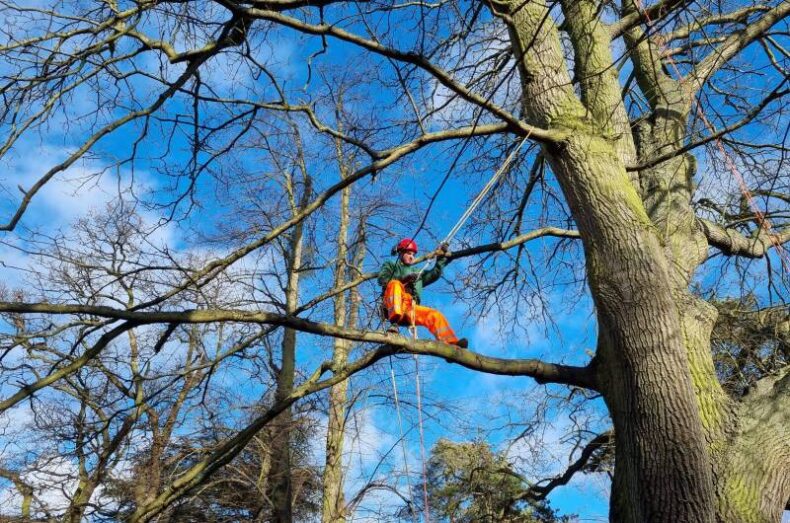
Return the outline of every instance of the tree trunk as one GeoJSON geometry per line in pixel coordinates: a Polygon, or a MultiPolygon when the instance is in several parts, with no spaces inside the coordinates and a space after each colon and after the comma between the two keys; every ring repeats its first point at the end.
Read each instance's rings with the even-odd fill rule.
{"type": "MultiPolygon", "coordinates": [[[[282,412],[270,425],[267,431],[271,455],[268,484],[269,490],[267,494],[272,506],[271,521],[277,523],[291,523],[293,519],[292,512],[291,447],[290,435],[293,421],[290,407],[282,412]]],[[[277,377],[275,401],[279,401],[289,395],[293,390],[295,370],[296,330],[285,328],[281,348],[281,362],[277,377]]],[[[291,245],[293,256],[289,263],[288,286],[286,297],[286,307],[290,313],[296,308],[296,296],[298,292],[298,274],[296,270],[301,260],[301,229],[294,233],[291,245]]]]}
{"type": "MultiPolygon", "coordinates": [[[[346,521],[345,504],[343,492],[344,485],[343,464],[344,438],[345,422],[348,409],[348,387],[349,383],[346,379],[331,388],[329,400],[329,417],[326,446],[326,465],[324,473],[324,491],[322,501],[322,523],[334,523],[346,521]]],[[[351,268],[355,278],[362,274],[361,269],[365,254],[364,225],[361,220],[351,268]]],[[[359,290],[356,286],[349,293],[349,300],[348,327],[357,328],[360,307],[362,302],[359,290]]],[[[350,345],[347,340],[336,340],[333,361],[334,365],[344,365],[347,361],[350,345]]]]}
{"type": "MultiPolygon", "coordinates": [[[[268,432],[271,451],[271,460],[267,485],[269,489],[267,495],[272,505],[272,523],[291,523],[293,519],[293,505],[291,451],[291,432],[293,425],[292,410],[289,408],[284,411],[270,424],[268,432]]],[[[286,259],[287,280],[285,292],[285,314],[293,314],[298,307],[300,270],[302,265],[304,224],[301,222],[294,227],[287,246],[286,259]]],[[[281,347],[281,360],[277,375],[275,401],[279,401],[290,395],[294,388],[297,331],[285,327],[281,347]]],[[[301,197],[297,203],[296,184],[289,174],[286,174],[286,186],[290,199],[291,210],[294,215],[307,204],[311,195],[311,181],[300,155],[300,168],[304,181],[301,197]]]]}
{"type": "Polygon", "coordinates": [[[713,485],[699,413],[690,376],[689,363],[682,337],[681,320],[671,292],[669,273],[660,243],[622,164],[616,158],[610,145],[599,138],[575,133],[561,150],[547,151],[547,158],[562,185],[583,236],[591,291],[596,306],[599,325],[598,367],[602,374],[603,393],[615,426],[617,455],[612,500],[612,519],[626,521],[713,521],[713,485]]]}
{"type": "Polygon", "coordinates": [[[636,141],[626,121],[609,48],[610,37],[600,21],[594,1],[562,1],[566,30],[573,36],[575,77],[580,80],[581,100],[574,91],[557,28],[544,3],[514,1],[506,17],[514,50],[519,59],[525,113],[532,123],[566,134],[564,140],[543,149],[547,159],[562,188],[583,240],[591,294],[595,304],[599,328],[598,350],[594,362],[602,392],[614,424],[616,439],[616,465],[612,489],[610,516],[613,521],[646,522],[776,521],[789,496],[788,409],[776,409],[778,402],[788,403],[788,378],[761,385],[760,400],[748,400],[734,406],[717,381],[710,350],[710,333],[716,318],[715,310],[687,290],[694,272],[708,252],[690,204],[695,166],[691,158],[681,156],[631,176],[624,167],[633,162],[635,148],[642,161],[682,144],[690,105],[682,87],[647,60],[660,54],[637,35],[630,35],[637,77],[643,92],[652,93],[653,118],[637,128],[636,141]],[[771,448],[771,464],[756,457],[759,448],[771,448]]]}
{"type": "MultiPolygon", "coordinates": [[[[345,510],[343,460],[345,423],[348,409],[348,390],[349,382],[345,380],[332,387],[329,394],[329,406],[326,445],[326,459],[323,477],[322,514],[321,519],[322,523],[338,523],[346,520],[345,510]]],[[[364,220],[360,218],[354,245],[353,258],[349,266],[348,255],[348,235],[350,218],[350,207],[351,187],[346,187],[341,194],[334,286],[337,290],[346,284],[347,280],[356,278],[360,274],[366,251],[364,220]]],[[[347,313],[346,293],[339,293],[334,299],[334,324],[340,326],[357,327],[361,298],[358,287],[354,287],[349,293],[349,304],[347,313]]],[[[333,364],[339,368],[347,364],[350,342],[337,337],[334,341],[333,364]]],[[[336,148],[340,173],[343,178],[347,177],[349,161],[344,156],[341,142],[336,140],[336,148]]],[[[342,111],[342,94],[338,103],[338,111],[342,111]]]]}
{"type": "MultiPolygon", "coordinates": [[[[342,461],[346,412],[347,408],[348,380],[339,383],[330,389],[327,433],[326,438],[326,459],[323,477],[322,514],[321,523],[332,523],[344,520],[343,513],[344,506],[342,461]]],[[[350,189],[346,188],[342,190],[337,243],[337,253],[335,271],[335,288],[341,288],[346,279],[350,189]]],[[[339,326],[346,326],[346,294],[342,292],[334,298],[334,323],[339,326]]],[[[339,366],[345,365],[348,355],[349,341],[339,338],[334,339],[333,364],[339,366]]]]}

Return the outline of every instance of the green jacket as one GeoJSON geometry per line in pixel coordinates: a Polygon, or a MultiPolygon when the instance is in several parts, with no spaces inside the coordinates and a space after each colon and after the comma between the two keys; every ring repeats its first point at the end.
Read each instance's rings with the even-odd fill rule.
{"type": "MultiPolygon", "coordinates": [[[[394,279],[403,281],[409,274],[415,274],[419,272],[419,267],[415,265],[408,266],[404,264],[399,259],[396,261],[391,261],[385,262],[378,274],[378,282],[384,289],[390,281],[394,279]]],[[[438,257],[436,263],[433,268],[424,271],[410,289],[412,295],[416,302],[420,304],[421,294],[423,287],[431,284],[438,280],[442,275],[442,271],[448,262],[446,258],[438,257]]]]}

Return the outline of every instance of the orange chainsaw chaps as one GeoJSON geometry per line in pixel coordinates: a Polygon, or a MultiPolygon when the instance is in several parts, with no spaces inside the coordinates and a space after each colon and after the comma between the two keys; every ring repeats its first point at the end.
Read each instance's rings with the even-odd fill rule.
{"type": "Polygon", "coordinates": [[[417,325],[425,327],[440,341],[451,344],[457,342],[458,339],[443,314],[437,310],[414,303],[413,297],[405,289],[403,283],[398,280],[391,280],[386,287],[384,294],[384,305],[389,321],[403,326],[417,325]]]}

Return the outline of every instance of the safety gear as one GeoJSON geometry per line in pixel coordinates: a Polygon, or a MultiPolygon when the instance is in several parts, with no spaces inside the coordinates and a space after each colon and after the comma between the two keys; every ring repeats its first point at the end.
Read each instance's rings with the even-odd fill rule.
{"type": "Polygon", "coordinates": [[[391,279],[386,287],[384,294],[384,303],[387,313],[387,318],[390,322],[405,326],[416,325],[426,327],[434,335],[437,340],[450,344],[456,344],[460,341],[456,336],[443,314],[435,309],[418,305],[412,295],[407,292],[403,283],[396,279],[391,279]]]}
{"type": "MultiPolygon", "coordinates": [[[[406,283],[412,274],[416,276],[420,271],[417,267],[406,265],[399,260],[394,262],[388,261],[383,265],[378,274],[378,282],[384,289],[391,280],[395,279],[406,283]]],[[[414,282],[409,284],[414,292],[409,292],[418,304],[421,302],[421,295],[423,287],[432,284],[440,278],[444,267],[448,262],[443,258],[439,258],[433,268],[423,271],[421,275],[414,282]]]]}
{"type": "Polygon", "coordinates": [[[417,253],[418,251],[418,247],[416,243],[413,239],[409,238],[404,238],[397,244],[396,249],[396,253],[408,252],[406,251],[417,253]]]}

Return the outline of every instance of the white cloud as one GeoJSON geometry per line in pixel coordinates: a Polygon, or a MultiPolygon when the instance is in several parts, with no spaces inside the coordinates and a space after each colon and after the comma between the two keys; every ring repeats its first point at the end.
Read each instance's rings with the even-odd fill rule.
{"type": "MultiPolygon", "coordinates": [[[[35,514],[38,505],[44,507],[51,512],[63,512],[69,505],[69,496],[76,486],[76,479],[77,469],[74,463],[62,457],[53,457],[46,459],[41,459],[33,466],[36,468],[21,473],[21,479],[33,488],[36,505],[32,506],[35,514]]],[[[21,509],[22,498],[19,493],[12,485],[0,492],[0,505],[8,512],[18,514],[21,509]]]]}
{"type": "MultiPolygon", "coordinates": [[[[102,212],[107,204],[120,198],[129,199],[132,186],[136,194],[147,193],[154,181],[144,172],[136,171],[133,178],[126,170],[108,169],[108,165],[98,161],[83,160],[77,162],[68,169],[50,179],[34,197],[21,223],[34,226],[43,226],[50,230],[66,226],[77,219],[86,217],[90,212],[102,212]]],[[[74,150],[63,146],[24,144],[19,149],[18,155],[25,161],[18,160],[9,165],[10,169],[0,180],[0,184],[5,188],[2,204],[3,213],[9,217],[21,200],[17,187],[28,190],[51,168],[66,159],[74,150]]],[[[149,221],[154,224],[158,218],[148,214],[149,221]]]]}
{"type": "Polygon", "coordinates": [[[0,460],[5,460],[12,457],[8,447],[15,447],[24,446],[23,441],[25,436],[29,434],[27,430],[28,426],[33,419],[33,412],[27,404],[20,404],[13,408],[7,410],[0,414],[0,460]]]}

